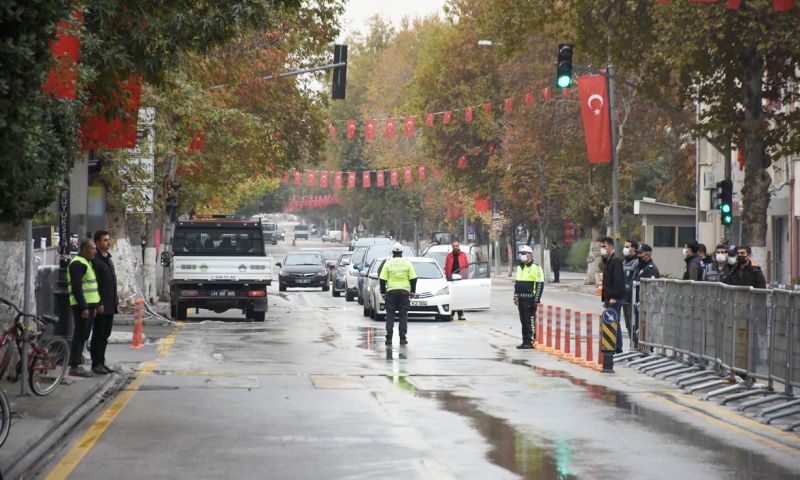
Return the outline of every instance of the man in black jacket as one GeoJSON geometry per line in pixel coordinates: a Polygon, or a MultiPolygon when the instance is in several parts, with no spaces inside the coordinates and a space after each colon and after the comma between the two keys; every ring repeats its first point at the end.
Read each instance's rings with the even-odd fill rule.
{"type": "Polygon", "coordinates": [[[91,261],[97,277],[98,287],[102,300],[103,312],[95,315],[90,346],[92,365],[91,372],[102,375],[114,372],[105,364],[105,354],[109,337],[113,326],[113,317],[118,311],[117,280],[113,263],[109,251],[111,245],[110,234],[104,230],[97,230],[93,236],[98,252],[91,261]]]}
{"type": "Polygon", "coordinates": [[[733,270],[727,279],[726,283],[730,285],[745,286],[749,286],[762,289],[767,288],[765,276],[762,270],[751,258],[751,247],[746,245],[740,245],[737,249],[737,263],[733,270]]]}
{"type": "Polygon", "coordinates": [[[601,299],[605,308],[610,308],[615,310],[617,314],[617,320],[616,353],[622,353],[622,338],[619,321],[621,314],[621,307],[624,302],[625,292],[625,279],[622,260],[615,255],[614,248],[614,240],[609,237],[605,237],[600,240],[600,252],[604,260],[604,266],[602,282],[602,294],[601,299]]]}

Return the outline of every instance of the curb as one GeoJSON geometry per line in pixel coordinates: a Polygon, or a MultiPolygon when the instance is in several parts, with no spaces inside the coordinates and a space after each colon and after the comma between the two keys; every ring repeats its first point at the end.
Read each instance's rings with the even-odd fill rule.
{"type": "Polygon", "coordinates": [[[88,415],[98,405],[103,402],[106,394],[117,386],[125,385],[129,379],[128,374],[116,374],[108,376],[104,382],[99,383],[79,397],[75,399],[56,417],[49,421],[45,433],[40,437],[30,439],[12,455],[4,473],[5,478],[20,478],[30,469],[45,460],[45,456],[53,451],[53,446],[88,415]]]}
{"type": "MultiPolygon", "coordinates": [[[[113,325],[132,326],[134,323],[133,315],[125,314],[120,315],[115,315],[113,325]]],[[[142,324],[145,326],[168,326],[172,324],[157,317],[150,316],[143,318],[142,324]]]]}

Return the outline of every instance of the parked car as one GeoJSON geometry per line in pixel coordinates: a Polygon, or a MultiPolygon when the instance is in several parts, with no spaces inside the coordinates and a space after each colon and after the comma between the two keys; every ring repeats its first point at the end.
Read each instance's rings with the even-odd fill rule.
{"type": "MultiPolygon", "coordinates": [[[[423,251],[421,256],[427,258],[433,258],[444,271],[446,257],[452,250],[451,244],[443,244],[441,245],[431,245],[423,251]]],[[[461,250],[468,255],[467,257],[470,264],[486,261],[481,251],[477,245],[471,244],[466,245],[461,245],[461,250]]]]}
{"type": "Polygon", "coordinates": [[[344,247],[337,248],[336,246],[332,248],[326,248],[322,250],[323,259],[325,262],[329,272],[329,281],[332,281],[334,272],[336,268],[338,260],[342,253],[348,252],[344,247]]]}
{"type": "Polygon", "coordinates": [[[352,252],[344,252],[339,257],[337,261],[333,276],[333,279],[331,287],[331,292],[333,297],[339,297],[346,289],[346,272],[350,264],[350,260],[352,256],[352,252]]]}
{"type": "MultiPolygon", "coordinates": [[[[376,245],[368,247],[363,262],[365,268],[369,268],[373,261],[378,258],[387,256],[391,256],[391,252],[392,246],[386,245],[376,245]]],[[[364,299],[363,292],[364,276],[359,276],[357,284],[357,292],[356,292],[358,303],[363,305],[364,299]]],[[[411,247],[403,246],[403,257],[411,257],[415,256],[415,252],[411,247]]]]}
{"type": "Polygon", "coordinates": [[[366,247],[378,245],[386,245],[391,246],[396,242],[390,238],[384,237],[365,237],[365,238],[352,239],[350,246],[350,250],[354,250],[359,247],[366,247]]]}
{"type": "Polygon", "coordinates": [[[288,287],[321,287],[323,291],[329,291],[328,272],[321,252],[307,251],[302,251],[287,254],[282,263],[275,263],[281,269],[279,273],[279,291],[286,291],[288,287]]]}
{"type": "Polygon", "coordinates": [[[306,225],[295,225],[294,228],[294,239],[298,239],[302,238],[307,240],[309,237],[309,227],[306,225]]]}
{"type": "MultiPolygon", "coordinates": [[[[442,270],[433,259],[420,257],[409,257],[417,275],[416,297],[410,301],[409,318],[416,317],[433,317],[439,321],[451,321],[451,313],[449,287],[442,270]]],[[[365,316],[369,316],[376,320],[384,320],[386,315],[385,303],[380,293],[379,275],[384,264],[391,257],[382,257],[375,260],[365,276],[365,298],[363,312],[365,316]]]]}
{"type": "Polygon", "coordinates": [[[346,270],[345,279],[346,284],[345,289],[345,297],[346,301],[353,301],[357,296],[359,273],[365,266],[363,263],[366,252],[369,247],[357,247],[352,253],[350,264],[346,270]]]}
{"type": "Polygon", "coordinates": [[[273,245],[277,245],[278,237],[277,232],[279,232],[277,224],[273,223],[262,223],[263,233],[263,238],[265,243],[269,243],[273,245]]]}
{"type": "Polygon", "coordinates": [[[330,230],[323,235],[321,239],[324,242],[342,242],[342,230],[330,230]]]}

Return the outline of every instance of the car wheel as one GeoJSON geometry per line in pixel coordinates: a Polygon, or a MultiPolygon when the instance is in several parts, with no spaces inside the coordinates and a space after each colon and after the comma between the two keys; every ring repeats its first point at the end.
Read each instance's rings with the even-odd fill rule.
{"type": "Polygon", "coordinates": [[[375,318],[376,321],[381,321],[381,322],[385,321],[386,317],[386,315],[384,314],[380,314],[376,313],[375,318]]]}
{"type": "Polygon", "coordinates": [[[436,320],[443,322],[447,322],[452,321],[452,316],[450,315],[436,315],[436,320]]]}
{"type": "Polygon", "coordinates": [[[364,299],[363,297],[359,295],[357,298],[359,306],[364,304],[364,299]]]}
{"type": "Polygon", "coordinates": [[[376,319],[376,313],[375,309],[371,308],[370,311],[370,318],[374,320],[376,319]]]}
{"type": "Polygon", "coordinates": [[[333,297],[340,297],[340,292],[334,288],[332,288],[331,291],[333,297]]]}
{"type": "Polygon", "coordinates": [[[284,284],[280,283],[279,284],[279,291],[286,291],[287,287],[284,284]]]}
{"type": "Polygon", "coordinates": [[[176,302],[171,302],[170,307],[170,317],[174,319],[177,319],[177,309],[176,302]]]}
{"type": "Polygon", "coordinates": [[[181,305],[179,302],[176,306],[176,318],[179,320],[187,320],[187,315],[188,307],[185,305],[181,305]]]}
{"type": "Polygon", "coordinates": [[[352,293],[349,289],[346,288],[345,293],[345,300],[349,302],[354,300],[354,297],[352,293]]]}
{"type": "Polygon", "coordinates": [[[255,322],[264,322],[265,318],[266,312],[254,312],[253,314],[253,318],[255,322]]]}
{"type": "Polygon", "coordinates": [[[371,310],[366,302],[363,303],[363,309],[362,309],[364,317],[369,317],[370,315],[370,310],[371,310]]]}

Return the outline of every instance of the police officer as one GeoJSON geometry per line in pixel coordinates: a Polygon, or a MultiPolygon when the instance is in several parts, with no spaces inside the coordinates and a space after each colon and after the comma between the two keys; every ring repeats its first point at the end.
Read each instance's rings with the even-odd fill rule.
{"type": "Polygon", "coordinates": [[[625,294],[624,303],[622,306],[622,311],[627,331],[632,338],[633,317],[632,308],[632,290],[634,274],[639,264],[638,254],[636,252],[639,246],[638,242],[633,240],[629,240],[625,242],[623,250],[623,269],[625,281],[625,294]]]}
{"type": "Polygon", "coordinates": [[[751,258],[751,247],[747,245],[739,245],[737,248],[736,265],[726,281],[727,285],[748,286],[762,289],[766,288],[766,281],[765,276],[762,270],[751,258]]]}
{"type": "MultiPolygon", "coordinates": [[[[652,248],[649,244],[642,243],[636,250],[639,262],[633,276],[633,284],[638,285],[641,279],[650,278],[660,278],[660,273],[652,258],[652,248]]],[[[638,308],[639,300],[639,290],[636,288],[636,294],[631,298],[635,303],[633,323],[631,331],[629,333],[631,342],[630,347],[632,350],[638,348],[638,342],[640,326],[639,312],[638,308]]]]}
{"type": "Polygon", "coordinates": [[[544,273],[541,267],[533,262],[533,251],[529,245],[522,245],[519,250],[519,264],[516,271],[516,279],[514,287],[514,304],[517,305],[522,329],[522,342],[516,349],[532,349],[535,332],[536,312],[537,305],[540,301],[544,284],[544,273]]]}
{"type": "Polygon", "coordinates": [[[84,346],[91,332],[93,319],[96,313],[103,314],[104,310],[98,288],[97,278],[91,262],[96,254],[97,249],[93,239],[84,239],[80,244],[80,253],[74,257],[68,265],[67,278],[70,288],[70,304],[72,308],[74,323],[74,329],[69,362],[70,368],[69,375],[91,378],[92,372],[79,368],[81,364],[84,346]]]}
{"type": "Polygon", "coordinates": [[[380,283],[380,291],[384,299],[386,308],[386,345],[391,347],[396,310],[398,313],[400,340],[401,345],[407,344],[407,316],[410,305],[410,299],[415,297],[417,278],[413,265],[409,260],[402,258],[402,247],[399,243],[395,243],[392,249],[392,258],[386,261],[383,266],[379,277],[380,283]]]}

